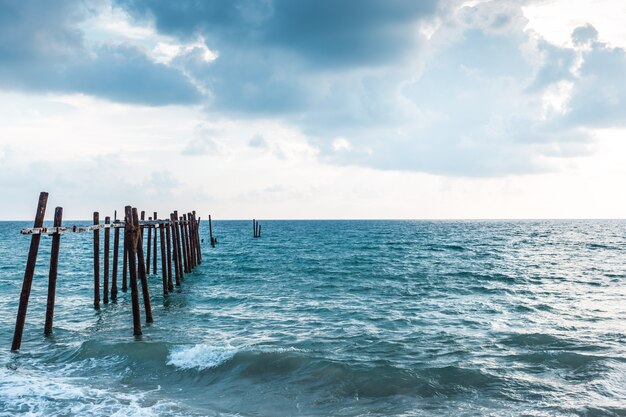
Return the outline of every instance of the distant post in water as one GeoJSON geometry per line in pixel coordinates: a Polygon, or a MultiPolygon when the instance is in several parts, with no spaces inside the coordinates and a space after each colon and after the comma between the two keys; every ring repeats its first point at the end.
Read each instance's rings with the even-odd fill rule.
{"type": "Polygon", "coordinates": [[[210,241],[210,243],[211,247],[215,247],[215,243],[213,235],[212,224],[211,215],[208,216],[209,223],[210,241]]]}
{"type": "MultiPolygon", "coordinates": [[[[20,349],[23,331],[32,283],[41,236],[41,234],[32,234],[31,241],[27,261],[20,298],[13,340],[11,350],[14,351],[20,349]]],[[[34,222],[34,228],[39,228],[43,226],[48,196],[48,192],[41,192],[40,194],[34,222]]]]}

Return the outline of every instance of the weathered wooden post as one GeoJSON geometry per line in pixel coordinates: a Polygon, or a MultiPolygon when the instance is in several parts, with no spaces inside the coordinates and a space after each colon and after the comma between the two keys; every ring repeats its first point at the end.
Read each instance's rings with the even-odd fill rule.
{"type": "Polygon", "coordinates": [[[117,283],[117,278],[119,255],[119,239],[120,235],[119,228],[119,220],[115,219],[114,222],[114,234],[113,257],[112,282],[111,291],[111,299],[116,301],[118,292],[117,283]]]}
{"type": "MultiPolygon", "coordinates": [[[[138,225],[140,232],[140,238],[143,245],[143,240],[144,226],[140,225],[139,226],[138,225]]],[[[141,211],[141,218],[140,218],[142,222],[145,220],[145,211],[141,211]]]]}
{"type": "Polygon", "coordinates": [[[185,237],[187,245],[187,253],[189,264],[189,268],[191,272],[195,268],[195,264],[194,260],[195,252],[193,248],[193,243],[190,237],[191,231],[191,217],[188,212],[187,214],[183,214],[185,225],[185,237]]]}
{"type": "Polygon", "coordinates": [[[194,210],[192,213],[193,214],[194,222],[194,232],[195,244],[197,255],[197,263],[198,265],[202,263],[202,253],[201,248],[200,229],[199,231],[200,223],[200,218],[197,218],[194,210]]]}
{"type": "MultiPolygon", "coordinates": [[[[168,293],[169,289],[168,283],[167,268],[166,251],[164,237],[165,239],[165,225],[160,223],[159,228],[160,241],[161,257],[161,263],[163,282],[163,292],[165,296],[168,293]]],[[[156,235],[156,228],[155,230],[155,237],[156,235]]]]}
{"type": "Polygon", "coordinates": [[[214,248],[215,246],[215,242],[213,236],[212,224],[211,215],[208,216],[209,223],[210,241],[210,246],[214,248]]]}
{"type": "MultiPolygon", "coordinates": [[[[93,232],[94,232],[93,241],[94,239],[93,261],[94,267],[94,309],[100,309],[100,290],[99,269],[100,265],[99,252],[99,228],[95,228],[93,232]]],[[[95,226],[99,225],[99,213],[94,211],[93,216],[93,223],[95,226]]]]}
{"type": "Polygon", "coordinates": [[[182,246],[183,264],[185,274],[190,272],[188,265],[188,254],[186,248],[185,226],[184,221],[184,216],[180,216],[179,219],[180,231],[179,235],[181,242],[182,246]]]}
{"type": "Polygon", "coordinates": [[[166,256],[167,264],[168,286],[168,291],[173,291],[172,268],[172,262],[171,239],[171,230],[170,223],[165,224],[166,232],[166,244],[167,258],[166,256]]]}
{"type": "MultiPolygon", "coordinates": [[[[31,240],[23,282],[20,298],[13,340],[11,350],[14,351],[20,349],[23,332],[29,299],[39,246],[41,234],[32,234],[31,240]]],[[[41,192],[40,194],[33,227],[38,228],[42,227],[44,219],[48,196],[48,192],[41,192]]]]}
{"type": "MultiPolygon", "coordinates": [[[[44,335],[49,336],[52,332],[55,298],[57,276],[61,234],[58,230],[53,234],[52,239],[50,263],[49,273],[46,315],[44,329],[44,335]]],[[[60,207],[56,207],[53,226],[59,229],[62,225],[62,217],[63,209],[60,207]]]]}
{"type": "MultiPolygon", "coordinates": [[[[157,228],[159,228],[159,225],[155,223],[154,228],[154,235],[153,256],[153,267],[152,269],[154,274],[157,274],[157,228]]],[[[154,214],[153,218],[156,222],[158,220],[157,213],[158,212],[154,212],[154,214]]]]}
{"type": "Polygon", "coordinates": [[[253,237],[256,238],[256,221],[257,220],[253,219],[253,237]]]}
{"type": "Polygon", "coordinates": [[[178,238],[178,229],[176,211],[170,215],[171,221],[172,238],[173,250],[173,258],[175,265],[176,281],[176,285],[179,286],[182,279],[182,268],[180,248],[180,244],[178,238]]]}
{"type": "Polygon", "coordinates": [[[139,232],[134,223],[133,215],[131,206],[125,206],[125,225],[124,234],[125,254],[127,254],[128,268],[130,271],[130,280],[134,336],[138,336],[142,335],[139,303],[137,275],[136,248],[137,248],[139,232]]]}
{"type": "MultiPolygon", "coordinates": [[[[136,254],[137,252],[138,274],[141,283],[142,291],[143,298],[146,317],[146,323],[152,323],[153,321],[150,297],[148,285],[146,266],[143,250],[143,243],[140,234],[139,240],[136,247],[137,247],[136,254]]],[[[133,222],[137,224],[139,223],[138,213],[136,208],[133,208],[133,222]]]]}
{"type": "MultiPolygon", "coordinates": [[[[125,232],[124,234],[123,258],[123,263],[122,286],[122,290],[123,292],[127,292],[128,270],[128,254],[126,242],[127,235],[125,232]]],[[[125,220],[125,228],[126,228],[128,224],[125,220]]]]}
{"type": "Polygon", "coordinates": [[[259,223],[258,228],[258,233],[257,237],[259,237],[260,239],[261,235],[261,226],[259,223]]]}
{"type": "MultiPolygon", "coordinates": [[[[148,224],[147,229],[147,243],[146,264],[146,272],[149,276],[150,272],[150,270],[151,264],[150,266],[151,252],[151,244],[152,226],[148,224]]],[[[151,221],[153,217],[149,217],[148,220],[151,221]]]]}
{"type": "Polygon", "coordinates": [[[103,300],[104,304],[108,304],[109,300],[109,270],[110,240],[110,217],[106,215],[105,219],[104,242],[104,259],[103,294],[103,300]]]}

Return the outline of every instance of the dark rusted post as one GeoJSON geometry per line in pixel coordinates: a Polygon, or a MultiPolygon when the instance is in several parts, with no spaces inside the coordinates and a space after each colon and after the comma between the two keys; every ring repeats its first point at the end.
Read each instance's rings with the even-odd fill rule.
{"type": "MultiPolygon", "coordinates": [[[[166,252],[165,243],[164,238],[165,240],[165,228],[164,224],[160,224],[159,227],[160,244],[161,256],[161,263],[163,283],[163,291],[164,295],[168,293],[169,288],[168,284],[167,267],[166,252]]],[[[155,238],[156,236],[156,228],[155,230],[155,238]]]]}
{"type": "Polygon", "coordinates": [[[256,235],[256,221],[257,220],[253,219],[253,236],[255,239],[256,235]]]}
{"type": "Polygon", "coordinates": [[[171,241],[171,237],[170,224],[166,222],[165,226],[166,234],[166,255],[167,269],[168,291],[173,291],[172,270],[172,262],[171,241]]]}
{"type": "Polygon", "coordinates": [[[183,276],[181,256],[179,236],[179,231],[177,219],[177,211],[171,214],[172,233],[173,253],[173,259],[175,263],[176,279],[176,285],[179,286],[182,280],[183,276]]]}
{"type": "MultiPolygon", "coordinates": [[[[128,270],[128,253],[126,243],[126,239],[127,237],[126,230],[124,234],[123,258],[123,263],[122,286],[122,290],[123,292],[127,292],[128,270]]],[[[128,226],[128,224],[126,221],[125,224],[125,230],[128,226]]]]}
{"type": "Polygon", "coordinates": [[[133,214],[131,206],[125,206],[125,221],[124,236],[125,254],[127,254],[128,268],[130,271],[130,282],[134,335],[138,336],[142,335],[140,313],[138,289],[137,276],[137,272],[136,251],[139,233],[139,231],[134,223],[133,214]]]}
{"type": "MultiPolygon", "coordinates": [[[[154,226],[154,232],[153,253],[153,266],[152,270],[154,274],[157,274],[157,230],[160,226],[156,223],[154,226]]],[[[158,220],[157,216],[157,212],[154,212],[154,214],[153,218],[156,222],[158,220]]]]}
{"type": "MultiPolygon", "coordinates": [[[[152,226],[148,224],[147,229],[147,243],[146,264],[146,272],[149,276],[150,272],[150,269],[151,265],[150,261],[151,257],[151,244],[152,226]]],[[[148,220],[151,221],[153,217],[149,217],[148,220]]]]}
{"type": "MultiPolygon", "coordinates": [[[[99,228],[95,228],[93,237],[94,243],[93,257],[94,269],[94,308],[99,310],[100,306],[100,290],[99,269],[100,265],[99,252],[99,228]]],[[[93,225],[99,225],[99,213],[94,211],[93,216],[93,225]]]]}
{"type": "Polygon", "coordinates": [[[261,235],[261,226],[259,223],[258,228],[258,236],[260,239],[261,235]]]}
{"type": "Polygon", "coordinates": [[[215,248],[215,242],[213,236],[212,223],[211,216],[210,214],[208,218],[209,222],[210,242],[211,247],[215,248]]]}
{"type": "MultiPolygon", "coordinates": [[[[143,247],[143,243],[140,235],[137,245],[137,251],[138,275],[141,283],[142,291],[143,298],[146,317],[146,322],[151,323],[153,322],[150,297],[147,278],[146,263],[144,258],[143,247]]],[[[137,210],[133,207],[133,220],[135,223],[139,223],[138,215],[137,210]]]]}
{"type": "Polygon", "coordinates": [[[187,254],[186,247],[186,243],[184,223],[184,218],[183,216],[179,216],[179,222],[180,230],[179,237],[181,241],[182,251],[182,256],[184,271],[185,273],[189,273],[187,254]]]}
{"type": "Polygon", "coordinates": [[[185,224],[184,233],[186,242],[187,250],[187,255],[189,271],[193,271],[194,267],[194,262],[192,258],[192,251],[190,235],[190,219],[188,214],[183,214],[184,224],[185,224]]]}
{"type": "MultiPolygon", "coordinates": [[[[143,245],[143,238],[144,230],[144,226],[139,225],[140,234],[140,238],[143,245]]],[[[141,216],[140,218],[142,222],[145,220],[145,211],[141,211],[141,216]]]]}
{"type": "MultiPolygon", "coordinates": [[[[44,335],[49,336],[52,332],[54,310],[56,286],[61,234],[57,232],[53,234],[52,239],[50,263],[49,273],[48,288],[47,302],[45,323],[44,330],[44,335]]],[[[62,217],[63,209],[60,207],[56,207],[53,226],[58,227],[62,227],[62,217]]]]}
{"type": "Polygon", "coordinates": [[[185,230],[187,245],[188,258],[190,271],[192,271],[195,267],[195,250],[193,247],[193,239],[191,238],[192,232],[192,222],[190,213],[188,213],[183,215],[185,219],[185,223],[186,225],[185,230]]]}
{"type": "Polygon", "coordinates": [[[183,246],[181,232],[181,225],[179,221],[178,212],[174,211],[175,218],[176,232],[176,239],[177,245],[178,259],[180,275],[181,283],[184,278],[184,273],[185,273],[184,269],[183,246]]]}
{"type": "Polygon", "coordinates": [[[119,256],[119,235],[120,237],[119,228],[119,222],[116,218],[114,221],[114,233],[113,256],[112,281],[111,290],[111,299],[116,301],[118,292],[117,283],[117,276],[119,256]]]}
{"type": "Polygon", "coordinates": [[[105,224],[109,226],[105,228],[104,233],[104,265],[103,288],[103,300],[104,304],[108,304],[109,300],[109,268],[110,240],[110,217],[106,215],[105,220],[105,224]]]}
{"type": "MultiPolygon", "coordinates": [[[[37,257],[41,234],[32,234],[31,241],[23,281],[14,334],[11,351],[20,350],[22,336],[24,327],[28,304],[37,257]]],[[[33,227],[38,228],[42,227],[44,219],[48,196],[48,192],[41,192],[40,194],[33,227]]]]}
{"type": "Polygon", "coordinates": [[[199,225],[200,227],[200,218],[196,218],[196,213],[194,210],[192,213],[194,221],[194,235],[195,245],[197,256],[197,263],[198,265],[202,263],[201,245],[200,238],[199,225]]]}

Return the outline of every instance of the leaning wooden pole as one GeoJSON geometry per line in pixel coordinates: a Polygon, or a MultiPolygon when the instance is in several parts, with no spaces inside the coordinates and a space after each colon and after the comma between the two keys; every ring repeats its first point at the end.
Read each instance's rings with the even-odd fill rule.
{"type": "Polygon", "coordinates": [[[131,206],[125,206],[125,225],[124,234],[125,254],[127,254],[128,266],[130,278],[130,282],[134,335],[138,336],[142,335],[137,279],[137,268],[136,255],[139,232],[134,222],[134,220],[131,206]]]}
{"type": "MultiPolygon", "coordinates": [[[[55,232],[52,237],[51,253],[50,262],[47,299],[46,314],[44,329],[44,335],[49,336],[52,332],[54,311],[56,288],[60,243],[61,233],[55,232]]],[[[62,224],[62,217],[63,209],[60,207],[56,207],[53,226],[61,228],[62,224]]]]}
{"type": "MultiPolygon", "coordinates": [[[[143,300],[147,323],[152,323],[153,321],[150,296],[149,292],[145,259],[143,251],[143,242],[140,234],[136,247],[138,270],[138,276],[141,283],[143,300]]],[[[139,224],[137,209],[133,207],[133,221],[135,224],[139,224]]]]}
{"type": "MultiPolygon", "coordinates": [[[[14,351],[20,349],[23,331],[32,283],[41,236],[41,234],[32,234],[31,240],[20,298],[13,340],[11,350],[14,351]]],[[[41,192],[40,194],[34,222],[34,228],[42,227],[44,219],[48,196],[48,192],[41,192]]]]}
{"type": "MultiPolygon", "coordinates": [[[[100,306],[100,284],[99,269],[100,265],[99,250],[100,252],[99,243],[99,229],[95,228],[93,234],[93,256],[94,278],[94,308],[99,310],[100,306]]],[[[93,225],[99,225],[99,213],[94,211],[93,216],[93,225]]]]}

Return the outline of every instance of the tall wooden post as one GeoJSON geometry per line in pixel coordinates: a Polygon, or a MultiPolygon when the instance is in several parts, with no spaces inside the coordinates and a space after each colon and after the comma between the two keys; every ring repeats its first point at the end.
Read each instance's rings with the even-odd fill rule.
{"type": "Polygon", "coordinates": [[[136,336],[142,335],[139,302],[137,276],[136,250],[139,239],[139,231],[135,225],[131,206],[125,206],[125,225],[124,234],[125,254],[127,254],[128,267],[130,274],[130,282],[132,306],[132,310],[134,334],[136,336]]]}
{"type": "Polygon", "coordinates": [[[110,241],[110,217],[106,215],[105,220],[105,224],[109,226],[104,231],[104,265],[103,300],[104,304],[108,304],[109,300],[109,271],[110,241]]]}
{"type": "Polygon", "coordinates": [[[117,282],[117,278],[119,255],[119,240],[120,234],[119,227],[119,221],[116,219],[114,222],[114,234],[113,257],[112,282],[111,291],[111,299],[116,301],[118,292],[117,282]]]}
{"type": "Polygon", "coordinates": [[[200,219],[196,217],[196,213],[194,210],[192,213],[194,221],[194,232],[195,246],[197,254],[197,263],[198,265],[202,263],[202,255],[200,237],[199,227],[200,225],[200,219]]]}
{"type": "MultiPolygon", "coordinates": [[[[56,286],[61,234],[57,232],[52,235],[52,240],[49,275],[46,314],[44,329],[44,335],[48,336],[52,333],[54,310],[56,286]]],[[[54,224],[53,222],[54,227],[62,227],[62,216],[63,210],[60,206],[55,209],[54,224]]]]}
{"type": "MultiPolygon", "coordinates": [[[[164,242],[165,234],[165,225],[160,223],[159,228],[160,243],[161,255],[161,264],[163,284],[163,291],[164,295],[168,293],[169,289],[168,280],[167,270],[166,249],[165,240],[164,242]]],[[[155,230],[155,236],[156,234],[156,228],[155,230]]]]}
{"type": "MultiPolygon", "coordinates": [[[[154,229],[154,237],[153,254],[153,258],[152,256],[153,262],[153,266],[152,270],[154,274],[157,274],[157,229],[160,226],[155,224],[154,229]]],[[[153,218],[156,222],[158,220],[157,216],[157,212],[154,212],[154,214],[153,218]]]]}
{"type": "Polygon", "coordinates": [[[175,264],[176,280],[176,285],[179,286],[182,279],[182,271],[181,254],[179,248],[180,243],[178,239],[178,228],[176,211],[170,215],[171,221],[172,238],[173,250],[173,259],[175,264]]]}
{"type": "Polygon", "coordinates": [[[179,237],[181,241],[182,250],[183,264],[185,274],[190,272],[188,265],[188,260],[186,247],[185,226],[184,221],[184,217],[183,216],[179,216],[179,220],[180,230],[179,237]]]}
{"type": "MultiPolygon", "coordinates": [[[[100,282],[99,271],[100,266],[99,249],[100,251],[99,242],[99,230],[97,227],[94,231],[93,242],[94,240],[93,251],[94,277],[94,308],[99,310],[100,306],[100,282]]],[[[99,213],[94,211],[93,216],[93,225],[99,225],[99,213]]]]}
{"type": "Polygon", "coordinates": [[[165,224],[166,234],[166,257],[167,265],[168,287],[168,291],[173,291],[172,268],[172,262],[171,239],[171,230],[170,223],[165,224]]]}
{"type": "MultiPolygon", "coordinates": [[[[143,243],[140,235],[136,251],[137,255],[138,271],[138,275],[141,283],[142,291],[143,298],[146,317],[146,322],[152,324],[153,320],[151,308],[151,303],[148,285],[146,266],[143,250],[143,243]]],[[[133,221],[138,224],[139,222],[138,214],[136,208],[133,208],[133,221]]]]}
{"type": "MultiPolygon", "coordinates": [[[[150,269],[151,265],[150,261],[151,257],[151,244],[152,226],[148,224],[147,229],[147,243],[146,264],[146,272],[149,276],[150,272],[150,269]]],[[[152,221],[152,217],[149,217],[148,220],[152,221]]]]}
{"type": "MultiPolygon", "coordinates": [[[[11,350],[14,351],[20,349],[22,337],[33,278],[41,235],[42,234],[32,234],[30,245],[20,298],[13,340],[11,350]]],[[[48,192],[41,192],[40,194],[33,227],[38,228],[42,227],[44,219],[48,196],[48,192]]]]}
{"type": "Polygon", "coordinates": [[[185,230],[187,245],[188,257],[190,272],[195,268],[195,250],[193,246],[193,240],[191,239],[192,229],[192,222],[191,217],[189,213],[183,215],[186,225],[185,230]]]}
{"type": "MultiPolygon", "coordinates": [[[[128,284],[128,253],[126,243],[126,238],[127,236],[125,232],[124,235],[123,258],[123,263],[122,286],[122,290],[123,292],[127,292],[128,284]]],[[[128,223],[125,223],[125,229],[128,225],[128,223]]]]}

